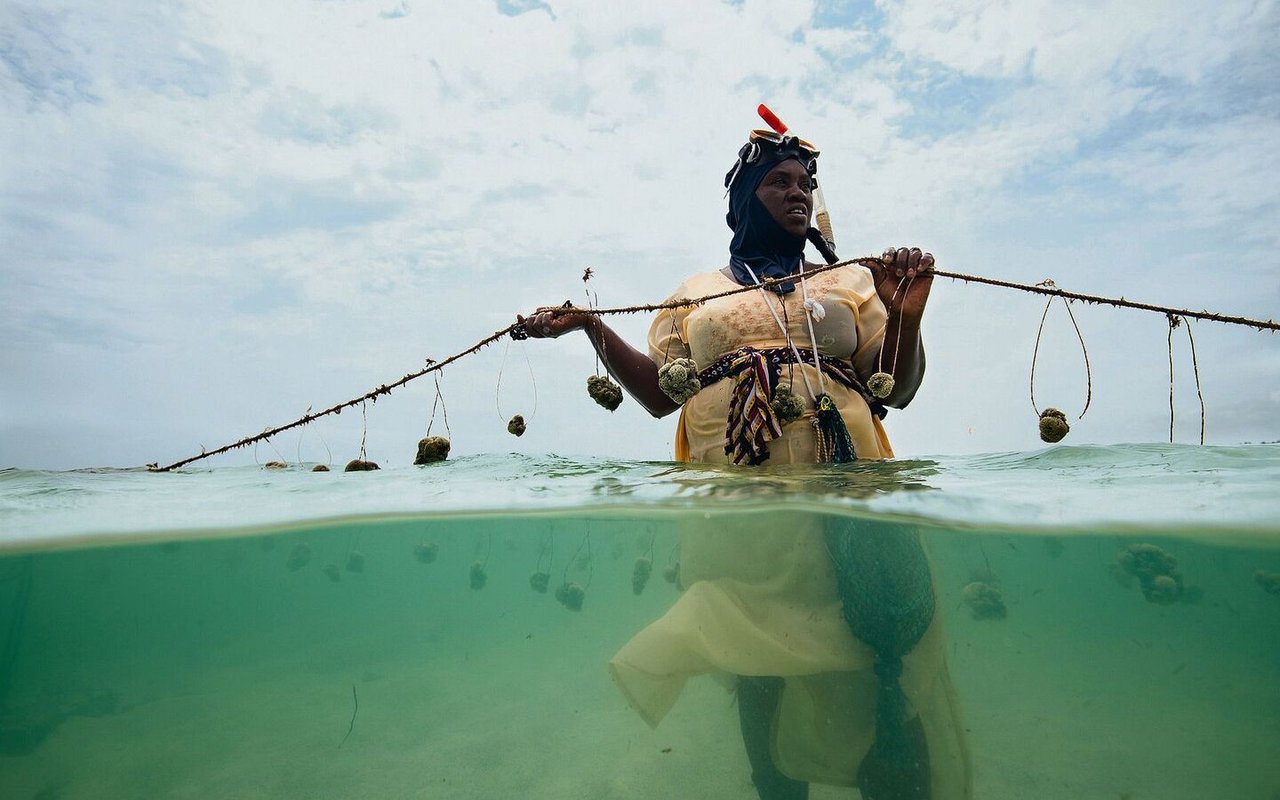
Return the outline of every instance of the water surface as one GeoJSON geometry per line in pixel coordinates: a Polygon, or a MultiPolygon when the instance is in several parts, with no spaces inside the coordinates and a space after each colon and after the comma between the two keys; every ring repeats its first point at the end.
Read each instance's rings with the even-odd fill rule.
{"type": "MultiPolygon", "coordinates": [[[[261,797],[590,798],[753,797],[731,697],[715,680],[695,681],[657,730],[646,727],[611,686],[603,665],[620,646],[678,597],[662,570],[678,561],[678,531],[698,524],[736,531],[748,519],[784,526],[812,517],[856,524],[869,535],[906,529],[923,537],[934,565],[953,673],[970,736],[979,798],[1275,798],[1280,783],[1280,595],[1268,593],[1267,576],[1280,572],[1280,446],[1209,448],[1145,445],[1055,448],[1034,453],[937,458],[833,468],[715,469],[657,463],[494,455],[362,474],[230,467],[162,475],[130,470],[0,471],[0,796],[7,798],[261,797]],[[1146,545],[1175,560],[1180,591],[1172,599],[1124,567],[1146,545]],[[1002,617],[966,603],[975,581],[993,588],[1006,608],[1002,617]],[[553,588],[570,580],[586,587],[581,611],[557,603],[553,588]],[[654,561],[653,576],[640,594],[632,590],[633,567],[641,556],[654,561]],[[528,578],[548,571],[552,592],[534,592],[528,578]],[[486,581],[473,589],[470,571],[479,561],[486,581]]],[[[815,787],[813,798],[857,798],[854,789],[815,787]]]]}

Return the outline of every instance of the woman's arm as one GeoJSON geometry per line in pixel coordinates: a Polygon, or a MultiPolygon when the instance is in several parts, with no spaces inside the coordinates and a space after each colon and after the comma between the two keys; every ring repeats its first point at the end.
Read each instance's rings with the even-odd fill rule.
{"type": "Polygon", "coordinates": [[[655,418],[664,417],[680,407],[658,387],[658,368],[648,356],[631,346],[597,316],[583,309],[556,307],[539,309],[528,318],[517,316],[517,321],[524,324],[531,338],[556,338],[572,330],[584,330],[608,372],[655,418]]]}
{"type": "Polygon", "coordinates": [[[884,401],[885,405],[896,408],[905,408],[915,396],[924,376],[926,360],[920,333],[920,325],[931,288],[934,262],[933,256],[916,248],[887,249],[882,257],[886,264],[886,268],[874,270],[877,292],[888,311],[881,363],[893,366],[894,390],[884,401]]]}

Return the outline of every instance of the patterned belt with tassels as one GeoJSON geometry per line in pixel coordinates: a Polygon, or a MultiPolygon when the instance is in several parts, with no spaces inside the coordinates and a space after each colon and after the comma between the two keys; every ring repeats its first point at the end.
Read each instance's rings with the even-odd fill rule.
{"type": "MultiPolygon", "coordinates": [[[[759,465],[769,458],[768,442],[781,436],[782,423],[771,404],[782,366],[796,363],[795,354],[787,347],[760,349],[744,347],[717,360],[697,375],[703,387],[727,378],[733,378],[735,382],[728,413],[725,452],[736,465],[759,465]]],[[[816,399],[815,426],[817,430],[819,458],[823,461],[846,462],[856,459],[851,439],[833,399],[823,392],[816,399]]],[[[819,356],[818,362],[826,376],[861,395],[878,417],[883,418],[886,412],[884,406],[872,396],[857,376],[850,361],[828,356],[819,356]]],[[[798,349],[802,363],[813,365],[814,355],[811,350],[798,349]]]]}

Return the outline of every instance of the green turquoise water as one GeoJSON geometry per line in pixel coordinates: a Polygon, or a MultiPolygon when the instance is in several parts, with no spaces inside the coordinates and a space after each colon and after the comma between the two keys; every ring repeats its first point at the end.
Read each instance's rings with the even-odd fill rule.
{"type": "MultiPolygon", "coordinates": [[[[1078,448],[818,469],[718,470],[668,464],[495,456],[361,474],[226,468],[169,475],[117,470],[62,472],[0,471],[0,798],[753,798],[731,696],[713,679],[694,681],[658,729],[648,729],[610,683],[603,665],[624,642],[669,607],[679,591],[662,573],[679,559],[677,529],[702,525],[733,529],[747,516],[773,515],[782,527],[810,514],[853,522],[868,536],[906,528],[921,535],[933,561],[953,677],[970,737],[977,798],[1277,798],[1280,788],[1280,595],[1268,592],[1267,576],[1280,572],[1280,446],[1205,448],[1144,445],[1078,448]],[[1167,603],[1124,567],[1122,553],[1143,543],[1175,559],[1180,591],[1167,603]],[[984,617],[965,598],[975,580],[998,592],[1006,614],[984,617]],[[586,587],[580,611],[557,603],[553,590],[566,581],[586,587]],[[632,588],[634,563],[643,556],[653,560],[653,575],[638,595],[632,588]],[[550,592],[533,591],[530,574],[550,572],[550,592]],[[478,561],[486,577],[481,588],[469,580],[478,561]]],[[[854,788],[814,787],[814,798],[858,798],[854,788]]]]}

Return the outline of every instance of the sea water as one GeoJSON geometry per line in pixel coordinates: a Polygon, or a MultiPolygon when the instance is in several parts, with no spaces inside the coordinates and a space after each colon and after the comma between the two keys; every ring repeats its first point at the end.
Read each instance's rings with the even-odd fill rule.
{"type": "MultiPolygon", "coordinates": [[[[921,535],[931,558],[953,676],[973,756],[976,798],[1274,799],[1280,796],[1280,589],[1279,447],[1056,447],[1041,452],[806,468],[716,469],[661,463],[490,456],[364,473],[238,467],[159,474],[130,470],[0,471],[0,798],[752,798],[732,695],[715,679],[694,680],[659,727],[648,729],[611,684],[604,665],[618,648],[677,599],[678,529],[702,524],[732,531],[746,515],[787,527],[812,514],[855,525],[869,536],[905,529],[921,535]],[[1176,566],[1176,597],[1134,570],[1134,554],[1176,566]],[[556,601],[555,589],[570,582],[584,588],[580,610],[556,601]],[[652,561],[652,575],[637,593],[632,577],[639,558],[652,561]],[[983,584],[1004,609],[974,601],[983,584]],[[549,574],[545,594],[530,586],[535,571],[549,574]]],[[[814,787],[812,798],[857,798],[855,788],[814,787]]]]}

